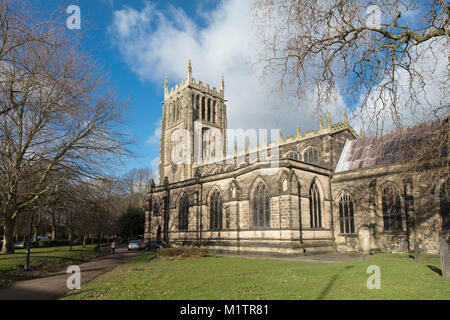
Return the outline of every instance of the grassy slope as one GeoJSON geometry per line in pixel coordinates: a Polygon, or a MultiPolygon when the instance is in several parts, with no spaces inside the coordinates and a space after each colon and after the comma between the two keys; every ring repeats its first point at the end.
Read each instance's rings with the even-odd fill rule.
{"type": "Polygon", "coordinates": [[[99,278],[85,286],[79,291],[72,292],[64,299],[450,299],[450,279],[442,279],[439,274],[428,266],[440,268],[439,257],[434,255],[422,255],[422,261],[418,264],[406,254],[382,254],[376,255],[367,260],[335,264],[270,260],[259,260],[223,257],[157,261],[151,260],[152,254],[143,254],[133,259],[130,263],[120,266],[113,272],[99,278]],[[366,283],[369,276],[366,272],[369,265],[378,265],[381,269],[381,289],[368,290],[366,283]]]}
{"type": "Polygon", "coordinates": [[[16,249],[16,254],[10,254],[0,255],[0,288],[8,286],[16,281],[28,279],[60,270],[67,266],[74,264],[79,264],[100,256],[105,254],[94,250],[95,245],[89,245],[84,248],[81,246],[73,246],[72,251],[69,251],[69,246],[42,248],[32,248],[30,258],[31,271],[24,271],[23,268],[25,260],[25,249],[16,249]]]}

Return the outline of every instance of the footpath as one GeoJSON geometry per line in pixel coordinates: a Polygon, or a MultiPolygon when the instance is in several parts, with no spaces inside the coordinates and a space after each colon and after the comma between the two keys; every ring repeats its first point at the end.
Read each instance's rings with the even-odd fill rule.
{"type": "MultiPolygon", "coordinates": [[[[11,286],[0,290],[0,300],[54,300],[59,298],[70,290],[67,287],[67,281],[73,274],[66,273],[66,269],[61,271],[45,276],[30,280],[22,281],[17,282],[11,286]]],[[[111,254],[79,265],[81,278],[81,288],[85,284],[93,280],[99,276],[112,270],[119,265],[123,263],[131,257],[139,254],[141,251],[128,251],[127,248],[118,248],[115,254],[111,254]]]]}

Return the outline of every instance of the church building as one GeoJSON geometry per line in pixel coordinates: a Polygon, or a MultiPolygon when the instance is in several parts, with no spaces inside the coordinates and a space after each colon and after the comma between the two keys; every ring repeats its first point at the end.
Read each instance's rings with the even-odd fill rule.
{"type": "Polygon", "coordinates": [[[402,142],[428,129],[414,127],[398,132],[390,132],[377,137],[366,137],[357,134],[349,124],[346,113],[343,122],[332,123],[329,114],[326,123],[320,117],[318,129],[302,133],[298,125],[295,136],[284,137],[281,129],[271,133],[271,142],[267,143],[267,133],[239,130],[227,130],[227,109],[223,76],[218,89],[193,78],[191,62],[184,80],[169,90],[166,78],[162,111],[159,175],[158,185],[150,181],[145,226],[145,238],[169,242],[175,245],[206,247],[220,252],[235,253],[283,255],[299,255],[320,253],[353,251],[366,253],[383,252],[409,252],[418,244],[421,252],[438,253],[440,238],[450,239],[449,201],[450,181],[448,174],[438,175],[436,179],[430,179],[428,174],[422,173],[409,174],[402,170],[402,160],[395,154],[402,142]],[[243,142],[244,150],[237,150],[237,141],[243,142]],[[229,154],[227,145],[234,146],[234,151],[229,154]]]}

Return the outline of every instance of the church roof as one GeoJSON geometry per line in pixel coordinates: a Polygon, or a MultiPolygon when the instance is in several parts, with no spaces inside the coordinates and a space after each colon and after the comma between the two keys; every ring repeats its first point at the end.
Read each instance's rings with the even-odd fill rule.
{"type": "Polygon", "coordinates": [[[443,121],[433,121],[379,135],[364,137],[352,140],[347,140],[337,165],[335,172],[342,172],[352,170],[362,169],[391,164],[400,163],[410,160],[420,152],[424,151],[423,147],[435,138],[438,130],[444,122],[448,127],[448,118],[443,121]]]}

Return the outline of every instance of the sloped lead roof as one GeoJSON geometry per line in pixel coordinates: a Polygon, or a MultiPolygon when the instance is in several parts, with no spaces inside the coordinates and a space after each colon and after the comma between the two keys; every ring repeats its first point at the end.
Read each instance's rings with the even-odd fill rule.
{"type": "Polygon", "coordinates": [[[448,118],[442,121],[434,121],[421,124],[411,127],[382,134],[383,135],[364,137],[352,140],[347,140],[340,157],[335,172],[340,172],[358,169],[368,168],[383,165],[387,165],[401,162],[412,159],[415,154],[420,151],[421,147],[436,137],[437,130],[444,124],[448,127],[448,118]]]}

